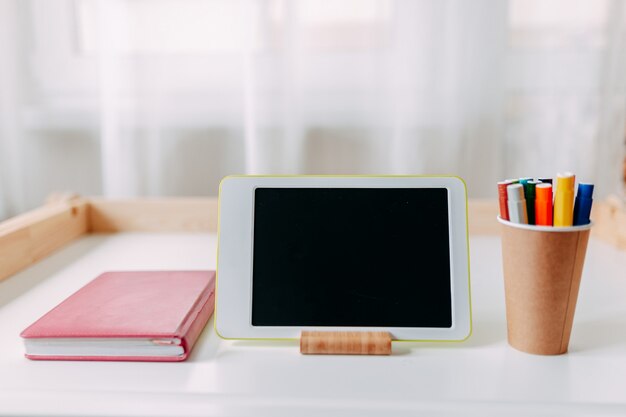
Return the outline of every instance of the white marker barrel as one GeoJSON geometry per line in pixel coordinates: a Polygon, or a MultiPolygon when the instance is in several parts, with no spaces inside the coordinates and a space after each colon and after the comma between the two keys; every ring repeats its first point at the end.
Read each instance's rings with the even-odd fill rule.
{"type": "Polygon", "coordinates": [[[526,201],[524,195],[524,188],[522,184],[512,184],[507,187],[507,195],[508,199],[507,201],[509,213],[509,218],[511,222],[524,224],[528,224],[528,219],[526,201]]]}

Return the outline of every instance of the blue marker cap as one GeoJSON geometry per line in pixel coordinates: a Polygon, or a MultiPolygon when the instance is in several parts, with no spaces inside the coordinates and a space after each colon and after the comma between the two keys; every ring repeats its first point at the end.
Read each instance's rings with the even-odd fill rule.
{"type": "Polygon", "coordinates": [[[593,197],[594,185],[595,184],[585,183],[579,183],[578,186],[578,196],[580,196],[580,198],[585,198],[590,199],[593,197]]]}
{"type": "Polygon", "coordinates": [[[578,188],[578,192],[576,196],[573,214],[573,225],[585,225],[590,223],[590,216],[593,200],[592,196],[593,194],[594,185],[589,183],[579,183],[578,188]]]}

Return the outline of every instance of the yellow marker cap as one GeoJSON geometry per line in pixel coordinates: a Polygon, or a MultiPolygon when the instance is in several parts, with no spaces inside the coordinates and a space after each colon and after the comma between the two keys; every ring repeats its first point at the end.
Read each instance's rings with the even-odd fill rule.
{"type": "Polygon", "coordinates": [[[575,175],[569,172],[557,174],[554,207],[553,223],[556,227],[560,226],[565,227],[574,225],[573,224],[574,192],[575,180],[575,175]]]}
{"type": "Polygon", "coordinates": [[[557,189],[560,188],[564,190],[569,190],[574,191],[575,183],[575,176],[573,173],[567,172],[565,173],[561,173],[557,174],[557,179],[556,177],[557,183],[557,189]]]}

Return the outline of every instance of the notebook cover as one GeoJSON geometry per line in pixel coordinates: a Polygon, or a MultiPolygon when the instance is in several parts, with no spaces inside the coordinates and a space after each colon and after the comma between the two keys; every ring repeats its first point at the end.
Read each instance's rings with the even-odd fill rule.
{"type": "Polygon", "coordinates": [[[129,357],[119,356],[54,356],[26,355],[29,359],[46,360],[149,361],[169,362],[185,360],[214,310],[215,271],[131,271],[127,272],[106,272],[99,276],[62,302],[22,332],[21,337],[27,338],[181,338],[184,355],[174,357],[134,356],[129,357]]]}

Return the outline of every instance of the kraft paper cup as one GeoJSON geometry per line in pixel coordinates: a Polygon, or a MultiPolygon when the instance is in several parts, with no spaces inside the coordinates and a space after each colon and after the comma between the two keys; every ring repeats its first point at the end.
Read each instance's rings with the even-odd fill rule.
{"type": "Polygon", "coordinates": [[[501,224],[503,267],[504,276],[508,342],[513,347],[521,351],[534,354],[553,355],[567,353],[589,235],[592,224],[582,226],[562,227],[536,226],[512,223],[497,217],[501,224]]]}

